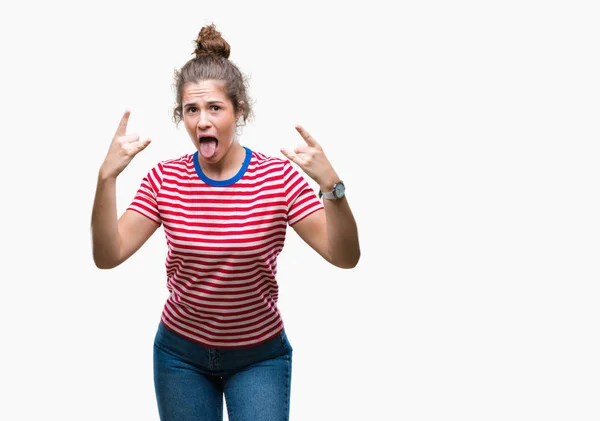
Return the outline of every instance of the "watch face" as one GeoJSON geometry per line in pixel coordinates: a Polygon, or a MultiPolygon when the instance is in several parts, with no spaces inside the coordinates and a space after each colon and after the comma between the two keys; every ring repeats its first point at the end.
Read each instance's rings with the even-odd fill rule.
{"type": "Polygon", "coordinates": [[[336,184],[334,191],[334,195],[338,198],[343,198],[345,194],[345,187],[343,183],[340,182],[336,184]]]}

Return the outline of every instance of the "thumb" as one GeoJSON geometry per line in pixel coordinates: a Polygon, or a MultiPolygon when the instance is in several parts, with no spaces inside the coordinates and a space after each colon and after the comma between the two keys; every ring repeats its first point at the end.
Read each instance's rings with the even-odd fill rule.
{"type": "Polygon", "coordinates": [[[151,139],[149,138],[148,138],[142,142],[139,142],[139,144],[137,146],[138,153],[139,152],[143,150],[151,143],[151,139]]]}
{"type": "Polygon", "coordinates": [[[295,155],[288,150],[283,148],[280,149],[280,150],[283,155],[287,158],[293,162],[295,162],[295,155]]]}

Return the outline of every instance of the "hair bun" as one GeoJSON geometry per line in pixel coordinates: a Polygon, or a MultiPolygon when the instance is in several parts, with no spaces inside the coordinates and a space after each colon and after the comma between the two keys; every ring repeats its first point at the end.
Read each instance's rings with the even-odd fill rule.
{"type": "Polygon", "coordinates": [[[197,57],[204,55],[211,54],[229,59],[230,51],[230,45],[222,38],[221,33],[217,31],[214,24],[212,24],[202,28],[199,33],[196,42],[197,47],[194,52],[197,57]]]}

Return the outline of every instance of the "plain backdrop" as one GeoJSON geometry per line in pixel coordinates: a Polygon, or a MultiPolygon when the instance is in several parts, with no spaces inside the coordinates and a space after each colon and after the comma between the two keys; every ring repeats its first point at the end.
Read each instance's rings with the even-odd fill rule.
{"type": "Polygon", "coordinates": [[[347,196],[359,227],[362,257],[356,269],[344,270],[329,266],[290,229],[279,263],[280,308],[294,351],[291,420],[491,420],[600,420],[600,323],[599,212],[600,15],[595,1],[379,1],[358,2],[174,1],[158,7],[142,1],[67,2],[11,2],[0,9],[1,195],[2,239],[0,381],[0,420],[158,420],[153,386],[152,345],[166,293],[164,265],[166,247],[162,227],[130,260],[110,271],[97,270],[91,256],[90,220],[97,173],[123,110],[131,108],[130,131],[154,139],[118,179],[118,212],[125,210],[146,172],[159,161],[191,152],[193,147],[184,130],[171,122],[173,72],[190,58],[200,27],[213,22],[232,46],[231,58],[249,78],[256,118],[242,131],[241,144],[271,155],[302,141],[293,126],[301,123],[322,146],[347,187],[347,196]]]}

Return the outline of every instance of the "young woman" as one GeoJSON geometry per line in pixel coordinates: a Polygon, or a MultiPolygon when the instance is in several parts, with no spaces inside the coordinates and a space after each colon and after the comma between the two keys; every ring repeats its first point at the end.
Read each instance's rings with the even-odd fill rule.
{"type": "Polygon", "coordinates": [[[166,274],[170,295],[165,303],[155,340],[154,357],[155,388],[161,420],[222,420],[223,396],[231,420],[285,420],[289,418],[292,348],[286,336],[282,319],[278,311],[277,258],[283,247],[287,224],[291,226],[306,243],[332,264],[341,268],[354,268],[360,257],[357,227],[345,196],[345,186],[318,143],[300,126],[295,127],[305,142],[292,151],[281,150],[287,160],[268,156],[241,146],[235,128],[245,123],[251,114],[246,81],[239,69],[229,60],[230,46],[212,24],[202,28],[198,36],[195,54],[175,75],[177,95],[173,121],[183,122],[196,151],[176,159],[161,161],[148,172],[129,207],[118,219],[116,209],[116,180],[135,155],[147,147],[151,141],[127,134],[128,111],[122,118],[100,170],[92,216],[93,257],[96,264],[101,269],[114,268],[134,254],[162,224],[167,241],[166,274]],[[289,161],[295,164],[320,185],[319,198],[289,161]]]}

